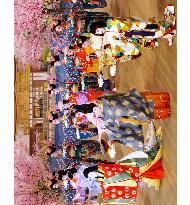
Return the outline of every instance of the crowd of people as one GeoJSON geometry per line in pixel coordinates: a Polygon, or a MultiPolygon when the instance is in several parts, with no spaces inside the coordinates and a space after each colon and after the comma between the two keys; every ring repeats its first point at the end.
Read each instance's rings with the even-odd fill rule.
{"type": "Polygon", "coordinates": [[[50,159],[55,161],[59,166],[52,168],[54,177],[51,182],[51,188],[62,190],[64,194],[64,204],[76,203],[85,204],[97,204],[97,196],[101,194],[103,203],[127,204],[135,203],[138,186],[149,185],[159,189],[160,181],[164,176],[161,158],[162,150],[162,136],[161,129],[155,129],[154,120],[166,120],[170,115],[170,98],[168,92],[159,92],[155,93],[148,91],[140,92],[134,88],[125,93],[118,93],[112,78],[106,79],[104,75],[104,69],[109,68],[112,77],[116,74],[118,63],[136,59],[140,57],[144,48],[152,49],[158,46],[158,38],[166,38],[171,46],[176,33],[175,26],[175,15],[174,6],[166,6],[163,20],[158,20],[154,18],[143,21],[139,18],[115,18],[104,12],[94,12],[89,9],[106,7],[106,0],[69,0],[67,1],[56,1],[52,4],[47,4],[44,10],[49,17],[52,34],[52,38],[49,46],[50,50],[47,56],[48,67],[50,72],[47,83],[43,86],[50,95],[56,95],[56,104],[47,114],[48,121],[62,128],[63,139],[61,143],[49,146],[47,153],[50,159]],[[113,162],[117,151],[114,144],[121,144],[134,150],[120,160],[113,162]],[[102,160],[104,155],[109,155],[113,160],[102,160]]]}

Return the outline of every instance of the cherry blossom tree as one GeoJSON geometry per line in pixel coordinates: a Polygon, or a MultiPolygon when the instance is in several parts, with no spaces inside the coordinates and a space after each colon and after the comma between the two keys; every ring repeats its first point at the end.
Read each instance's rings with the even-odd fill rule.
{"type": "Polygon", "coordinates": [[[36,204],[56,205],[60,204],[61,193],[57,190],[53,192],[50,188],[51,183],[50,181],[53,177],[47,166],[45,165],[43,161],[39,156],[40,151],[38,146],[35,155],[30,156],[28,147],[25,141],[20,137],[15,143],[15,147],[14,151],[15,157],[14,165],[15,173],[15,205],[38,205],[36,204]]]}
{"type": "Polygon", "coordinates": [[[40,68],[42,64],[41,59],[43,48],[48,38],[48,25],[46,20],[47,16],[43,11],[44,6],[43,5],[43,0],[15,0],[15,56],[19,58],[22,62],[24,64],[30,64],[37,69],[41,69],[40,68]]]}

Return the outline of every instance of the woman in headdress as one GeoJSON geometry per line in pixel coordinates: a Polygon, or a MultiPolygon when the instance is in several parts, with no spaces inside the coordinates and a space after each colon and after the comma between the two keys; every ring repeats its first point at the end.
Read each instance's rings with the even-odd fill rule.
{"type": "Polygon", "coordinates": [[[115,141],[129,146],[135,149],[143,151],[144,149],[144,138],[143,129],[144,125],[150,124],[152,120],[157,119],[164,120],[170,116],[170,99],[168,93],[151,93],[147,92],[140,94],[137,90],[133,89],[127,94],[119,94],[101,97],[99,102],[96,101],[98,106],[95,108],[93,108],[93,114],[86,114],[88,120],[95,124],[97,126],[99,133],[99,137],[101,137],[101,134],[106,133],[111,141],[115,141]]]}
{"type": "Polygon", "coordinates": [[[146,22],[138,19],[132,18],[110,18],[106,21],[101,21],[92,23],[90,27],[90,32],[92,33],[91,38],[91,44],[96,53],[100,59],[100,67],[103,68],[106,64],[106,66],[113,65],[114,62],[123,62],[129,60],[135,59],[141,56],[141,52],[144,47],[152,45],[150,42],[155,41],[159,38],[167,38],[170,46],[172,43],[171,41],[174,37],[176,32],[175,29],[175,19],[174,6],[168,6],[165,10],[165,17],[163,21],[161,21],[154,19],[150,19],[146,22]]]}

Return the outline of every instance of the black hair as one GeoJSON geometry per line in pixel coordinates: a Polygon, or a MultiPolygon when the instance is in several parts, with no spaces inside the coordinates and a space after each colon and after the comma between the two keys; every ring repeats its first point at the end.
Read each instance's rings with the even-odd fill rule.
{"type": "Polygon", "coordinates": [[[51,114],[53,118],[54,119],[48,121],[51,123],[52,123],[52,121],[59,118],[58,114],[56,113],[51,112],[51,114]]]}
{"type": "Polygon", "coordinates": [[[55,62],[60,60],[59,55],[56,55],[54,56],[55,62]]]}
{"type": "Polygon", "coordinates": [[[50,87],[51,85],[51,90],[57,89],[56,88],[56,84],[49,84],[50,87]]]}
{"type": "Polygon", "coordinates": [[[74,46],[69,46],[69,49],[75,49],[74,46]]]}
{"type": "Polygon", "coordinates": [[[62,177],[66,175],[67,173],[67,171],[62,170],[58,170],[57,174],[58,172],[58,180],[62,180],[62,177]]]}
{"type": "Polygon", "coordinates": [[[66,104],[70,102],[67,100],[63,100],[65,99],[62,100],[63,104],[66,104]]]}
{"type": "Polygon", "coordinates": [[[91,172],[97,172],[98,170],[98,165],[94,165],[96,166],[89,167],[85,169],[84,169],[83,173],[86,178],[88,178],[88,174],[91,172]]]}
{"type": "Polygon", "coordinates": [[[71,180],[72,179],[74,174],[77,173],[77,169],[76,168],[72,168],[67,170],[68,176],[71,180]]]}
{"type": "Polygon", "coordinates": [[[52,179],[50,180],[51,182],[50,188],[53,189],[53,187],[58,181],[56,179],[52,179]]]}
{"type": "Polygon", "coordinates": [[[51,61],[50,64],[50,66],[54,66],[55,61],[51,61]]]}
{"type": "Polygon", "coordinates": [[[88,125],[84,124],[80,124],[79,127],[82,129],[88,128],[88,125]]]}
{"type": "Polygon", "coordinates": [[[51,156],[56,150],[56,148],[54,144],[52,144],[52,145],[47,147],[52,150],[48,153],[46,154],[49,156],[51,156]]]}
{"type": "Polygon", "coordinates": [[[61,26],[61,20],[57,20],[58,23],[52,27],[52,30],[55,30],[57,26],[61,26]]]}
{"type": "Polygon", "coordinates": [[[89,37],[83,36],[79,36],[78,40],[80,41],[77,43],[78,47],[82,48],[83,43],[89,39],[89,37]]]}
{"type": "Polygon", "coordinates": [[[52,90],[48,90],[48,94],[51,94],[52,90]]]}
{"type": "Polygon", "coordinates": [[[103,28],[107,27],[107,24],[106,23],[102,21],[97,21],[99,22],[93,22],[90,26],[90,33],[94,34],[95,35],[100,35],[101,37],[101,34],[96,34],[97,27],[98,28],[103,28]]]}
{"type": "Polygon", "coordinates": [[[75,114],[77,112],[81,112],[85,114],[90,113],[94,112],[93,111],[93,108],[96,107],[96,104],[92,103],[88,104],[78,105],[73,105],[72,107],[76,110],[75,114]]]}

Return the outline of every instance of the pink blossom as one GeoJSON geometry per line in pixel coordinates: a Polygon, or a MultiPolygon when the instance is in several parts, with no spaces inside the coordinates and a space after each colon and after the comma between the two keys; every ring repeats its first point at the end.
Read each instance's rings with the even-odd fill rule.
{"type": "Polygon", "coordinates": [[[44,204],[51,205],[54,203],[56,205],[60,204],[60,199],[61,193],[57,192],[52,192],[50,188],[49,189],[50,184],[50,180],[48,179],[52,179],[52,175],[48,168],[43,161],[39,156],[39,152],[40,150],[38,149],[35,155],[30,156],[29,153],[28,147],[24,140],[21,138],[15,142],[14,156],[15,156],[14,166],[15,172],[15,205],[31,205],[44,204]]]}
{"type": "Polygon", "coordinates": [[[41,61],[41,57],[44,45],[47,41],[49,33],[48,30],[48,26],[43,23],[43,19],[45,18],[44,14],[42,14],[43,6],[43,0],[15,0],[15,56],[19,58],[22,62],[24,64],[31,64],[35,69],[39,70],[42,64],[41,61]]]}

